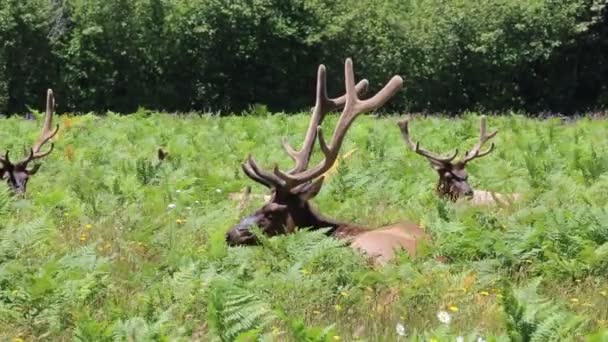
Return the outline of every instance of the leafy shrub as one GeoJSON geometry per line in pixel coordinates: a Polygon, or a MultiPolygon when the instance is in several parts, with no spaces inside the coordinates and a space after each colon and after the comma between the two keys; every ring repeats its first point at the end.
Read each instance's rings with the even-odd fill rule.
{"type": "Polygon", "coordinates": [[[406,77],[406,88],[389,104],[393,109],[419,111],[459,111],[465,109],[577,110],[605,105],[606,85],[601,75],[606,73],[605,58],[600,47],[608,41],[605,4],[598,0],[495,0],[478,3],[462,0],[385,1],[353,0],[338,2],[326,0],[260,1],[230,0],[135,0],[56,0],[6,0],[0,7],[0,112],[23,112],[27,106],[41,103],[45,87],[54,87],[57,93],[60,110],[133,112],[138,106],[169,110],[221,110],[228,113],[241,111],[259,102],[272,110],[302,110],[311,106],[316,66],[320,63],[328,64],[330,93],[342,93],[342,65],[345,57],[354,57],[358,75],[370,78],[372,91],[377,90],[393,73],[406,77]]]}

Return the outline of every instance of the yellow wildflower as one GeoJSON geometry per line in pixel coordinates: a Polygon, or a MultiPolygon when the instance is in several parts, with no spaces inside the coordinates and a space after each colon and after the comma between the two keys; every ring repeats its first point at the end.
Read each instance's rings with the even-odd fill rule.
{"type": "Polygon", "coordinates": [[[82,233],[80,236],[80,241],[86,241],[88,239],[88,235],[86,233],[82,233]]]}
{"type": "Polygon", "coordinates": [[[348,295],[349,294],[345,291],[341,291],[340,293],[343,297],[347,297],[348,295]]]}
{"type": "Polygon", "coordinates": [[[340,336],[336,335],[334,335],[333,338],[335,341],[339,341],[341,339],[340,336]]]}
{"type": "Polygon", "coordinates": [[[315,315],[319,315],[320,313],[320,311],[318,310],[314,310],[311,312],[315,315]]]}
{"type": "Polygon", "coordinates": [[[430,338],[429,342],[440,342],[438,340],[434,338],[430,338]]]}
{"type": "Polygon", "coordinates": [[[183,224],[187,221],[185,219],[176,219],[176,224],[183,224]]]}
{"type": "Polygon", "coordinates": [[[93,228],[92,224],[86,224],[85,227],[87,229],[92,229],[93,228]]]}
{"type": "Polygon", "coordinates": [[[14,337],[12,340],[12,342],[24,342],[24,339],[23,339],[19,337],[14,337]]]}
{"type": "Polygon", "coordinates": [[[450,307],[449,305],[449,310],[453,312],[455,312],[459,311],[459,308],[457,306],[453,305],[451,305],[450,307]]]}
{"type": "Polygon", "coordinates": [[[338,304],[337,303],[334,307],[335,311],[340,312],[342,309],[342,307],[338,304]]]}
{"type": "Polygon", "coordinates": [[[605,297],[608,296],[608,292],[606,291],[601,291],[599,292],[600,294],[601,295],[605,297]]]}
{"type": "Polygon", "coordinates": [[[571,302],[574,304],[575,304],[579,303],[579,299],[577,298],[571,298],[570,301],[571,302]]]}
{"type": "Polygon", "coordinates": [[[483,296],[488,296],[489,294],[489,292],[487,291],[482,291],[479,293],[483,296]]]}

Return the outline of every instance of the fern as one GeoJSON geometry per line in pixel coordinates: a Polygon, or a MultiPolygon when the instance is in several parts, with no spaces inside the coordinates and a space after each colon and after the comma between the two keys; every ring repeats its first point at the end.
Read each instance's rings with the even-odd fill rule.
{"type": "Polygon", "coordinates": [[[264,329],[275,317],[269,305],[260,299],[253,293],[245,289],[238,286],[226,278],[225,280],[217,280],[211,284],[211,291],[209,299],[209,312],[208,317],[210,325],[214,328],[216,334],[221,341],[234,341],[236,337],[245,332],[256,329],[264,329]]]}
{"type": "Polygon", "coordinates": [[[506,323],[508,335],[512,341],[530,342],[553,341],[559,341],[566,340],[575,336],[579,328],[583,324],[583,319],[569,312],[548,300],[540,298],[537,293],[537,288],[541,279],[536,279],[525,288],[515,291],[507,283],[503,287],[503,306],[507,319],[506,323]]]}
{"type": "Polygon", "coordinates": [[[6,188],[0,188],[0,227],[1,229],[6,221],[6,219],[11,201],[9,190],[6,188]]]}
{"type": "Polygon", "coordinates": [[[44,218],[38,218],[31,221],[20,224],[21,225],[6,228],[0,231],[0,262],[17,257],[21,253],[27,252],[29,248],[36,250],[50,238],[50,229],[46,224],[44,218]]]}

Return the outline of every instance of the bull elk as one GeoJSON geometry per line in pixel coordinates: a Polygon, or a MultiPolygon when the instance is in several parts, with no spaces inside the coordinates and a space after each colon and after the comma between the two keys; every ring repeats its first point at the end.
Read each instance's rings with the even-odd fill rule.
{"type": "Polygon", "coordinates": [[[34,161],[48,156],[54,150],[54,144],[51,143],[50,148],[45,152],[41,152],[42,147],[57,134],[59,127],[58,123],[53,130],[52,123],[52,118],[55,106],[55,102],[52,89],[47,90],[46,111],[44,121],[41,133],[38,139],[31,148],[27,156],[20,161],[13,163],[9,157],[9,149],[5,152],[4,156],[0,156],[0,176],[5,179],[10,189],[17,194],[24,194],[30,177],[38,172],[41,164],[35,164],[30,168],[28,168],[29,164],[34,161]]]}
{"type": "Polygon", "coordinates": [[[436,188],[437,193],[443,197],[455,201],[461,198],[468,198],[473,204],[478,205],[494,204],[499,203],[503,204],[512,202],[521,198],[521,195],[516,193],[507,195],[483,190],[474,190],[468,182],[469,175],[465,169],[468,162],[483,157],[493,151],[495,145],[492,142],[488,149],[482,152],[481,150],[484,145],[498,133],[498,131],[487,133],[485,116],[480,117],[480,134],[479,141],[470,152],[466,152],[462,159],[454,161],[459,152],[457,148],[453,154],[446,156],[441,156],[424,149],[420,146],[419,142],[413,142],[409,134],[409,127],[410,117],[397,122],[406,144],[411,150],[427,159],[430,163],[431,167],[437,171],[439,178],[436,188]]]}
{"type": "Polygon", "coordinates": [[[384,88],[371,98],[363,100],[358,97],[367,89],[368,81],[364,79],[355,86],[352,60],[348,58],[345,63],[345,79],[346,95],[332,99],[327,97],[326,80],[326,69],[324,65],[319,66],[317,76],[316,101],[302,147],[298,152],[284,139],[281,145],[294,162],[294,167],[287,171],[281,171],[276,164],[272,171],[260,168],[250,154],[242,167],[244,173],[254,181],[270,189],[271,195],[269,201],[251,215],[244,218],[227,232],[226,239],[229,246],[258,244],[258,240],[250,229],[257,225],[265,236],[272,236],[291,233],[297,228],[313,230],[327,228],[326,234],[346,241],[348,245],[366,254],[380,264],[384,264],[393,258],[396,249],[405,249],[410,255],[415,256],[419,241],[428,237],[418,225],[408,222],[402,222],[372,230],[353,224],[341,222],[326,217],[313,208],[310,202],[320,191],[323,184],[325,174],[335,162],[347,131],[359,114],[377,109],[389,100],[402,87],[403,79],[395,75],[384,88]],[[321,126],[326,113],[343,107],[330,142],[325,139],[321,126]],[[312,168],[308,168],[313,147],[317,138],[324,158],[320,163],[312,168]]]}

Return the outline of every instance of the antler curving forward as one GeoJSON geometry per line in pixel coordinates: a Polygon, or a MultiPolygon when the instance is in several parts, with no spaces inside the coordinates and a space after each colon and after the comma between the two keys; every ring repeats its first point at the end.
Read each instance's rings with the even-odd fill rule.
{"type": "Polygon", "coordinates": [[[53,130],[52,123],[52,118],[55,106],[55,102],[52,89],[47,89],[46,111],[43,126],[39,137],[30,150],[29,155],[17,164],[27,165],[31,161],[42,158],[50,154],[54,148],[54,144],[51,143],[49,150],[45,152],[41,152],[41,148],[51,139],[56,135],[59,129],[59,123],[53,130]]]}
{"type": "Polygon", "coordinates": [[[465,153],[465,156],[462,161],[464,164],[477,158],[480,158],[490,153],[494,148],[494,143],[491,144],[489,148],[485,151],[480,153],[480,150],[486,142],[493,138],[498,132],[497,130],[491,133],[487,134],[486,125],[486,119],[484,115],[480,119],[480,137],[478,142],[473,148],[470,152],[465,153]]]}
{"type": "Polygon", "coordinates": [[[443,157],[421,148],[419,142],[413,142],[409,134],[409,124],[410,118],[407,118],[398,122],[401,132],[407,146],[416,153],[423,156],[432,161],[440,163],[448,163],[452,161],[458,154],[458,149],[450,156],[443,157]]]}
{"type": "MultiPolygon", "coordinates": [[[[275,164],[274,171],[262,170],[250,155],[242,166],[245,173],[254,180],[269,187],[280,187],[287,190],[295,188],[323,175],[335,163],[345,135],[352,123],[359,114],[377,109],[387,101],[401,88],[403,81],[400,76],[394,76],[384,88],[371,98],[366,100],[361,100],[358,93],[362,93],[367,89],[368,81],[364,79],[355,86],[354,74],[352,61],[349,57],[345,63],[345,80],[346,94],[340,98],[331,99],[327,97],[326,80],[326,70],[324,65],[319,66],[317,82],[316,102],[303,145],[301,151],[295,151],[283,138],[283,146],[286,151],[295,162],[295,166],[287,172],[280,170],[275,164]],[[321,124],[327,112],[344,106],[329,145],[324,137],[321,124]],[[314,143],[317,136],[324,159],[314,167],[308,170],[308,165],[314,143]]],[[[322,177],[318,179],[322,183],[322,177]]]]}

